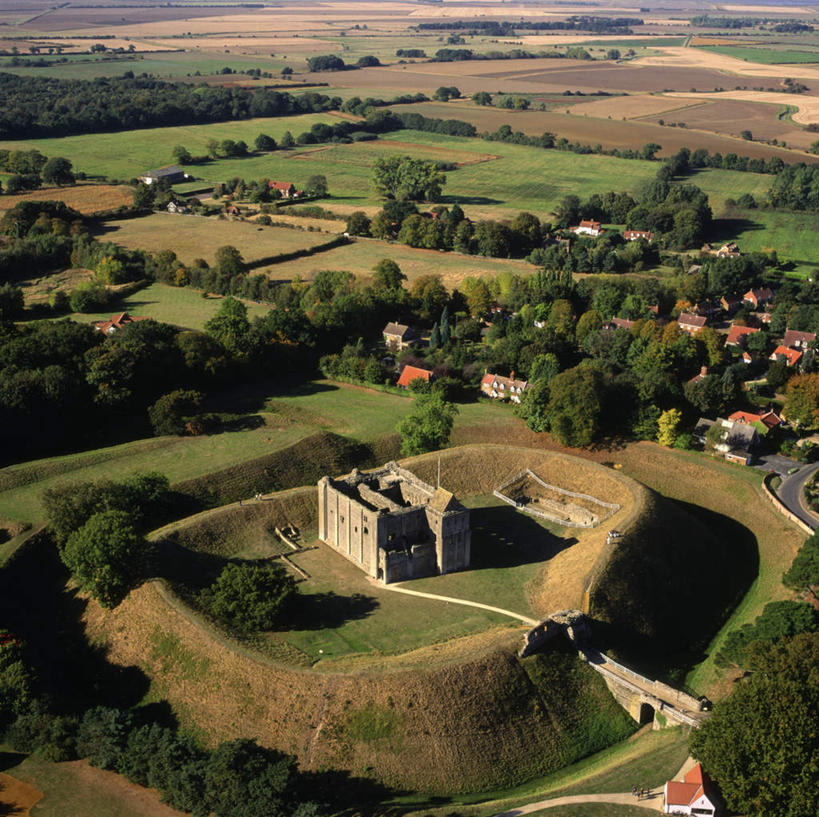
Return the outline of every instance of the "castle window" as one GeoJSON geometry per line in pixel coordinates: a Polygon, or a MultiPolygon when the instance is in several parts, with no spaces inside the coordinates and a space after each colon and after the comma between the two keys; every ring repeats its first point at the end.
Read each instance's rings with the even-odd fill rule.
{"type": "Polygon", "coordinates": [[[365,526],[363,529],[363,532],[366,536],[369,533],[368,528],[365,526]]]}
{"type": "Polygon", "coordinates": [[[358,528],[356,525],[354,528],[354,532],[358,533],[358,528]]]}
{"type": "Polygon", "coordinates": [[[344,515],[340,516],[340,522],[343,523],[344,523],[345,519],[344,515]]]}

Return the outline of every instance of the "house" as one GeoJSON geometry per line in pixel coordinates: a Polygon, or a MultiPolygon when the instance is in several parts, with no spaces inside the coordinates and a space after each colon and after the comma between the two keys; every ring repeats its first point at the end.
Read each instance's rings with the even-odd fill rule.
{"type": "Polygon", "coordinates": [[[706,300],[698,303],[694,310],[695,314],[711,318],[720,315],[722,311],[722,307],[721,303],[715,300],[706,300]]]}
{"type": "Polygon", "coordinates": [[[616,317],[612,317],[611,320],[602,328],[613,330],[619,328],[629,330],[634,326],[635,322],[627,319],[616,317]]]}
{"type": "Polygon", "coordinates": [[[799,350],[804,350],[808,348],[813,341],[817,338],[815,333],[805,332],[787,329],[783,339],[782,345],[789,348],[799,350]]]}
{"type": "Polygon", "coordinates": [[[706,418],[700,418],[694,430],[693,435],[698,441],[704,445],[709,441],[709,432],[714,426],[718,426],[720,430],[716,442],[712,434],[711,439],[715,450],[723,454],[727,460],[746,465],[751,463],[753,458],[752,449],[759,445],[760,437],[758,431],[751,424],[735,422],[724,418],[718,418],[714,421],[706,418]]]}
{"type": "Polygon", "coordinates": [[[732,325],[726,339],[726,346],[734,346],[742,348],[745,344],[749,335],[759,332],[758,328],[748,326],[732,325]]]}
{"type": "Polygon", "coordinates": [[[759,423],[764,426],[763,433],[764,433],[782,424],[781,418],[772,410],[759,410],[755,412],[742,411],[740,410],[732,413],[728,418],[731,422],[750,424],[759,423]]]}
{"type": "Polygon", "coordinates": [[[720,300],[720,304],[723,310],[730,315],[732,315],[738,311],[742,305],[742,299],[734,295],[725,295],[720,300]]]}
{"type": "Polygon", "coordinates": [[[276,191],[280,194],[281,198],[288,199],[297,198],[298,192],[293,184],[291,183],[270,180],[269,183],[269,188],[276,191]]]}
{"type": "Polygon", "coordinates": [[[695,383],[700,381],[704,379],[709,374],[709,370],[707,366],[701,366],[700,371],[698,374],[688,380],[687,383],[695,383]]]}
{"type": "Polygon", "coordinates": [[[382,335],[386,346],[393,352],[397,352],[416,345],[419,341],[419,337],[417,331],[406,325],[394,322],[389,322],[382,331],[382,335]]]}
{"type": "Polygon", "coordinates": [[[654,235],[650,230],[626,230],[621,234],[626,241],[632,241],[642,239],[650,243],[653,239],[654,235]]]}
{"type": "Polygon", "coordinates": [[[702,269],[702,265],[694,264],[690,264],[687,271],[688,275],[693,275],[699,273],[702,269]]]}
{"type": "Polygon", "coordinates": [[[749,364],[753,363],[753,357],[747,352],[743,352],[741,356],[741,359],[744,364],[749,364]]]}
{"type": "Polygon", "coordinates": [[[716,812],[716,805],[708,794],[710,783],[703,771],[700,763],[696,763],[694,767],[685,773],[683,781],[668,781],[664,787],[664,795],[663,810],[665,814],[713,816],[716,812]]]}
{"type": "Polygon", "coordinates": [[[774,292],[768,287],[751,289],[743,295],[743,302],[750,305],[755,309],[773,302],[774,296],[774,292]]]}
{"type": "Polygon", "coordinates": [[[729,242],[718,249],[715,254],[719,258],[730,258],[739,257],[741,254],[737,245],[735,242],[729,242]]]}
{"type": "Polygon", "coordinates": [[[93,323],[95,329],[109,335],[114,334],[125,326],[132,323],[152,319],[147,316],[131,316],[128,312],[124,312],[113,316],[108,320],[104,321],[97,321],[93,323]]]}
{"type": "Polygon", "coordinates": [[[509,377],[505,377],[489,373],[485,373],[481,381],[480,388],[481,393],[493,399],[508,399],[512,402],[519,404],[523,393],[529,386],[528,381],[516,379],[514,370],[512,370],[509,377]]]}
{"type": "Polygon", "coordinates": [[[188,207],[181,203],[174,201],[170,201],[167,206],[167,211],[170,213],[188,213],[188,207]]]}
{"type": "Polygon", "coordinates": [[[190,178],[180,165],[168,165],[156,169],[147,171],[138,177],[139,180],[149,186],[161,180],[171,184],[175,184],[190,178]]]}
{"type": "Polygon", "coordinates": [[[579,235],[583,234],[596,237],[602,234],[603,230],[600,222],[591,220],[581,220],[580,224],[576,227],[572,228],[573,232],[579,235]]]}
{"type": "Polygon", "coordinates": [[[401,388],[408,388],[412,382],[418,379],[422,380],[426,383],[430,383],[434,377],[432,371],[410,365],[406,365],[403,369],[396,385],[401,388]]]}
{"type": "Polygon", "coordinates": [[[783,345],[779,345],[769,357],[770,361],[776,361],[780,355],[784,357],[788,367],[792,367],[798,363],[802,356],[802,352],[797,350],[788,348],[783,345]]]}
{"type": "Polygon", "coordinates": [[[687,313],[681,313],[677,320],[680,329],[688,335],[695,335],[705,327],[708,319],[704,316],[687,313]]]}

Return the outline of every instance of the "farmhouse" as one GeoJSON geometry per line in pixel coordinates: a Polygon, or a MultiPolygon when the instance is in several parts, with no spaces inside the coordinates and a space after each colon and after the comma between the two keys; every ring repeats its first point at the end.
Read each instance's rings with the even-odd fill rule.
{"type": "Polygon", "coordinates": [[[494,399],[509,399],[511,402],[520,403],[521,397],[523,393],[529,386],[528,381],[524,380],[515,379],[515,371],[512,370],[509,377],[505,377],[498,375],[485,372],[480,385],[480,390],[482,394],[494,399]]]}
{"type": "Polygon", "coordinates": [[[573,232],[579,235],[583,234],[596,237],[602,234],[603,230],[600,222],[591,220],[581,220],[580,224],[576,227],[572,228],[573,232]]]}
{"type": "Polygon", "coordinates": [[[626,241],[636,241],[634,240],[642,239],[650,243],[653,239],[654,233],[648,230],[626,230],[621,234],[626,241]]]}
{"type": "Polygon", "coordinates": [[[429,384],[433,378],[432,371],[407,364],[403,369],[396,385],[401,388],[408,388],[413,381],[417,380],[421,380],[429,384]]]}
{"type": "Polygon", "coordinates": [[[726,460],[750,466],[753,458],[751,451],[759,444],[760,438],[756,429],[750,424],[719,418],[715,421],[705,418],[700,418],[694,430],[694,437],[703,444],[712,443],[714,450],[723,454],[726,460]],[[715,432],[711,432],[714,427],[719,430],[715,432]]]}
{"type": "Polygon", "coordinates": [[[318,483],[319,538],[371,576],[384,584],[467,569],[470,563],[471,535],[469,513],[448,490],[431,486],[393,461],[374,471],[363,474],[356,469],[341,479],[321,478],[318,483]]]}
{"type": "Polygon", "coordinates": [[[147,171],[137,178],[147,185],[151,185],[161,180],[171,184],[182,182],[189,177],[180,165],[168,165],[156,169],[147,171]]]}
{"type": "Polygon", "coordinates": [[[716,809],[714,803],[707,795],[708,782],[699,762],[686,773],[682,782],[668,781],[664,787],[664,813],[669,814],[714,816],[716,809]]]}
{"type": "Polygon", "coordinates": [[[763,433],[778,426],[782,423],[781,419],[773,410],[759,410],[756,412],[749,412],[740,410],[732,413],[728,418],[732,422],[752,424],[757,423],[761,423],[763,433]]]}
{"type": "Polygon", "coordinates": [[[680,329],[688,335],[694,335],[700,331],[706,326],[707,320],[706,316],[695,315],[687,313],[681,313],[677,320],[680,329]]]}
{"type": "Polygon", "coordinates": [[[418,343],[419,339],[418,333],[413,329],[407,325],[393,322],[389,322],[385,327],[382,332],[385,345],[393,352],[401,351],[418,343]]]}
{"type": "Polygon", "coordinates": [[[270,180],[269,183],[269,188],[278,192],[282,198],[287,199],[295,198],[298,192],[292,183],[275,181],[270,180]]]}
{"type": "Polygon", "coordinates": [[[125,326],[132,323],[152,319],[147,316],[131,316],[128,312],[124,312],[113,316],[108,320],[104,321],[97,321],[93,323],[95,329],[109,335],[114,334],[125,326]]]}

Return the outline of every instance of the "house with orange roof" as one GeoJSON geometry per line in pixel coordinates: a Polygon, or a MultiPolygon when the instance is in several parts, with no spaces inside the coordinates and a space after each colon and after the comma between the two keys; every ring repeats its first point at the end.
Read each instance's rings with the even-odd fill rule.
{"type": "Polygon", "coordinates": [[[677,323],[682,331],[689,335],[695,335],[705,327],[708,319],[704,316],[687,313],[681,313],[677,319],[677,323]]]}
{"type": "Polygon", "coordinates": [[[749,326],[731,325],[726,341],[726,346],[731,346],[744,347],[748,335],[756,333],[760,331],[758,328],[749,326]]]}
{"type": "Polygon", "coordinates": [[[755,412],[751,412],[739,410],[729,415],[728,419],[734,422],[750,424],[760,423],[765,428],[762,430],[769,430],[782,424],[782,420],[773,410],[763,410],[755,412]]]}
{"type": "Polygon", "coordinates": [[[750,305],[756,309],[762,306],[772,303],[774,299],[774,291],[769,287],[752,288],[743,295],[743,302],[750,305]]]}
{"type": "Polygon", "coordinates": [[[275,181],[274,179],[268,182],[270,189],[278,192],[284,200],[297,197],[298,192],[292,183],[275,181]]]}
{"type": "Polygon", "coordinates": [[[786,362],[789,367],[796,365],[802,357],[803,352],[793,349],[791,349],[783,345],[779,345],[770,356],[770,361],[776,361],[781,356],[785,357],[786,362]]]}
{"type": "Polygon", "coordinates": [[[704,773],[700,763],[696,763],[694,767],[684,774],[684,781],[668,781],[664,787],[664,799],[663,810],[666,814],[689,815],[703,815],[703,817],[713,817],[716,812],[716,806],[714,802],[708,795],[707,791],[710,787],[710,782],[704,773]]]}
{"type": "Polygon", "coordinates": [[[430,383],[434,376],[432,371],[407,364],[403,369],[396,385],[401,388],[408,388],[413,381],[417,380],[421,380],[426,383],[430,383]]]}
{"type": "Polygon", "coordinates": [[[596,237],[603,233],[602,225],[599,221],[589,220],[581,220],[579,226],[572,228],[573,232],[578,235],[584,234],[596,237]]]}
{"type": "Polygon", "coordinates": [[[93,323],[95,329],[109,335],[114,334],[128,324],[152,319],[147,316],[131,316],[128,312],[124,312],[113,316],[109,320],[103,321],[97,321],[93,323]]]}

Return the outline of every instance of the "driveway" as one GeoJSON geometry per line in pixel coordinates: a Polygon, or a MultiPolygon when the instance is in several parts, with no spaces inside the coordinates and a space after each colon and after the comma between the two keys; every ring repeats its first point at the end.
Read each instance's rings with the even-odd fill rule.
{"type": "Polygon", "coordinates": [[[795,460],[776,454],[766,454],[758,457],[754,463],[754,467],[766,471],[773,471],[785,477],[790,469],[802,467],[801,463],[795,460]]]}
{"type": "Polygon", "coordinates": [[[794,474],[784,477],[777,491],[778,496],[789,510],[814,530],[819,526],[819,520],[807,510],[802,500],[804,484],[819,470],[819,461],[803,467],[794,474]]]}

